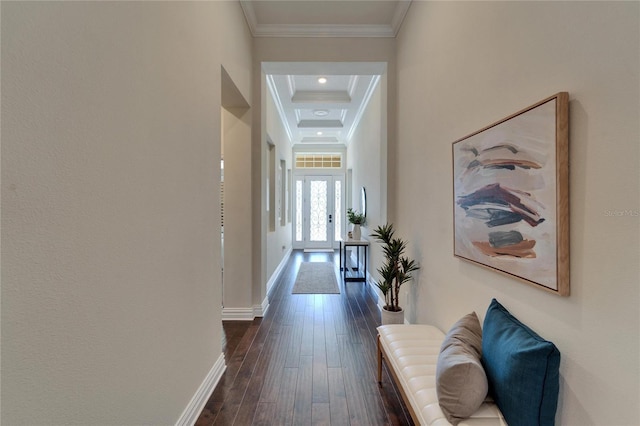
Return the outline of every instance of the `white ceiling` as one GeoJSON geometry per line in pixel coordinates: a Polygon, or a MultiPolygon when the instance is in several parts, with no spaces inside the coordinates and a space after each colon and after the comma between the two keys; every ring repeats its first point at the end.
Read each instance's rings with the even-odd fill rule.
{"type": "Polygon", "coordinates": [[[241,0],[241,4],[249,26],[254,37],[298,37],[302,36],[323,37],[395,37],[412,0],[245,0],[241,0]]]}
{"type": "MultiPolygon", "coordinates": [[[[386,68],[386,64],[380,63],[264,63],[263,69],[267,77],[267,83],[276,103],[279,114],[292,144],[348,144],[370,97],[386,68]],[[322,76],[328,81],[323,85],[317,81],[322,76]]],[[[253,0],[240,1],[253,37],[395,37],[406,14],[411,0],[253,0]]]]}

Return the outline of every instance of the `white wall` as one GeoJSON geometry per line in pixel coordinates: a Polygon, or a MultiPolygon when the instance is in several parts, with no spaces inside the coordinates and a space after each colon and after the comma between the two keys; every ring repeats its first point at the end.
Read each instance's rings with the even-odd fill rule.
{"type": "Polygon", "coordinates": [[[251,154],[251,137],[250,110],[242,108],[222,109],[223,140],[225,169],[224,174],[224,206],[225,212],[224,235],[224,270],[223,279],[224,283],[223,302],[224,306],[223,319],[253,319],[253,307],[251,289],[251,269],[246,265],[250,265],[252,240],[251,229],[251,174],[247,167],[251,154]]]}
{"type": "MultiPolygon", "coordinates": [[[[287,223],[283,226],[280,221],[278,215],[278,210],[281,200],[285,195],[278,186],[281,178],[277,175],[281,172],[280,165],[280,161],[284,159],[286,163],[285,176],[286,174],[286,169],[292,169],[292,151],[290,141],[283,126],[270,91],[267,90],[266,109],[266,131],[275,147],[275,164],[271,165],[275,168],[275,215],[275,231],[267,233],[266,257],[267,263],[267,277],[271,277],[278,266],[282,261],[291,248],[292,240],[291,223],[287,223]]],[[[286,215],[286,211],[281,213],[286,215]]]]}
{"type": "Polygon", "coordinates": [[[389,185],[398,192],[394,215],[403,234],[412,236],[411,252],[422,264],[418,284],[411,289],[415,302],[409,307],[418,323],[433,323],[447,330],[457,318],[475,309],[482,317],[492,297],[498,298],[514,314],[546,338],[554,342],[562,353],[560,398],[557,425],[640,425],[639,403],[639,260],[640,212],[639,146],[640,4],[636,2],[413,2],[398,40],[398,116],[397,177],[389,185]],[[451,142],[559,91],[570,92],[570,155],[571,297],[558,297],[453,257],[451,142]],[[631,215],[615,216],[615,212],[632,211],[631,215]]]}
{"type": "MultiPolygon", "coordinates": [[[[355,210],[362,212],[361,197],[361,187],[366,188],[367,204],[367,212],[366,223],[362,228],[362,236],[370,241],[368,270],[374,281],[379,278],[376,270],[383,260],[380,247],[369,234],[378,226],[386,224],[387,218],[387,206],[386,202],[387,180],[387,166],[386,109],[384,99],[386,76],[383,77],[375,89],[349,144],[347,152],[347,167],[353,170],[352,177],[352,205],[355,210]]],[[[348,224],[349,230],[352,225],[348,224]]]]}
{"type": "Polygon", "coordinates": [[[385,224],[387,205],[382,202],[386,199],[381,192],[386,186],[386,151],[387,143],[386,136],[383,132],[385,125],[382,119],[383,108],[382,103],[382,89],[380,83],[375,89],[350,142],[347,151],[347,168],[353,170],[352,205],[355,210],[362,212],[361,197],[361,188],[365,186],[367,193],[367,219],[365,228],[367,233],[380,224],[385,224]]]}
{"type": "Polygon", "coordinates": [[[250,100],[251,42],[239,4],[226,2],[185,3],[111,2],[2,2],[2,424],[174,424],[221,354],[219,192],[220,126],[220,68],[223,63],[246,98],[250,100]],[[222,44],[222,40],[233,40],[232,46],[222,44]]]}

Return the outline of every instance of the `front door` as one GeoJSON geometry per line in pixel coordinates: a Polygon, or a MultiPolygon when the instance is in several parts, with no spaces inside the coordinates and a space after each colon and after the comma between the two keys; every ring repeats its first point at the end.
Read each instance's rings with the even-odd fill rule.
{"type": "Polygon", "coordinates": [[[296,183],[304,189],[297,196],[303,200],[297,200],[296,205],[300,212],[296,212],[296,245],[305,249],[335,249],[337,241],[342,233],[342,219],[344,215],[342,187],[342,177],[336,176],[305,176],[298,179],[296,183]]]}

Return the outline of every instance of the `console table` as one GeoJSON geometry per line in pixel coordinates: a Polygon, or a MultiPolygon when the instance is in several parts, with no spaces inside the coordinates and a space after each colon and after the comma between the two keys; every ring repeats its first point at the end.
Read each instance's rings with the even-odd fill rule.
{"type": "Polygon", "coordinates": [[[345,282],[354,281],[360,281],[365,282],[366,280],[368,245],[369,247],[369,241],[362,239],[358,240],[350,239],[340,240],[340,270],[343,275],[343,279],[345,282]],[[348,247],[354,247],[356,252],[356,265],[349,267],[348,251],[347,250],[348,247]],[[363,250],[363,270],[359,269],[360,261],[360,251],[363,250]]]}

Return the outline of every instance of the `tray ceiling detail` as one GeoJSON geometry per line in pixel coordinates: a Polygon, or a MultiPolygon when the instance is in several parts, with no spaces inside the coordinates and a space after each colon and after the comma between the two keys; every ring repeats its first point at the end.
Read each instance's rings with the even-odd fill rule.
{"type": "Polygon", "coordinates": [[[348,144],[368,102],[380,79],[380,74],[330,74],[317,72],[313,74],[289,74],[275,73],[266,75],[266,80],[282,122],[292,145],[299,144],[348,144]],[[321,83],[322,77],[327,82],[321,83]]]}

